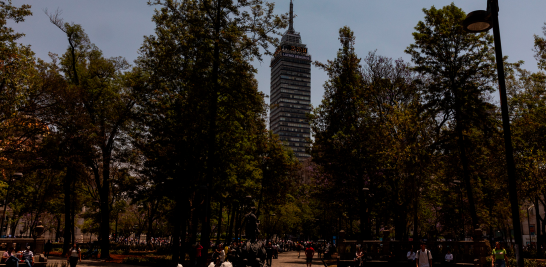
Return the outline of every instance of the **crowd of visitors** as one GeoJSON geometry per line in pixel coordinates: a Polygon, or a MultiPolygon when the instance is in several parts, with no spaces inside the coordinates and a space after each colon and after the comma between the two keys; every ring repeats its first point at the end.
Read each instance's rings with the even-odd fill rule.
{"type": "MultiPolygon", "coordinates": [[[[278,258],[279,253],[283,252],[294,251],[298,251],[298,257],[301,257],[301,252],[303,252],[306,259],[307,267],[311,267],[312,261],[317,253],[319,258],[323,255],[331,255],[335,249],[335,247],[329,243],[327,244],[319,244],[311,242],[279,241],[273,241],[261,240],[265,246],[266,257],[265,257],[267,266],[272,266],[272,260],[278,258]]],[[[211,246],[213,250],[212,258],[209,267],[240,267],[244,265],[241,261],[242,250],[245,245],[245,242],[234,242],[230,244],[221,243],[215,246],[211,241],[211,246]]],[[[192,251],[190,259],[193,264],[193,267],[198,266],[199,261],[203,259],[204,253],[202,253],[203,247],[198,241],[196,244],[192,245],[191,251],[192,251]]]]}
{"type": "MultiPolygon", "coordinates": [[[[419,250],[415,251],[412,245],[411,249],[407,253],[408,266],[415,267],[413,266],[422,267],[432,267],[432,259],[433,259],[431,251],[426,248],[426,243],[421,242],[419,250]]],[[[495,248],[493,250],[491,256],[491,261],[492,267],[505,267],[508,260],[506,250],[502,246],[501,242],[496,242],[495,248]]],[[[448,249],[444,257],[443,261],[443,265],[447,266],[454,265],[456,261],[455,257],[450,249],[448,249]]],[[[357,252],[357,258],[360,256],[359,252],[357,252]]]]}

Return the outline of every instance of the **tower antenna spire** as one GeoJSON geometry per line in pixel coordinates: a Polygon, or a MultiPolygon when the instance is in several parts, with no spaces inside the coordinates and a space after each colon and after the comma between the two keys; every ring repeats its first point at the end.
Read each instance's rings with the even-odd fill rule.
{"type": "Polygon", "coordinates": [[[290,14],[289,23],[289,27],[288,31],[292,33],[296,31],[294,30],[293,25],[293,2],[294,1],[290,0],[290,14]]]}

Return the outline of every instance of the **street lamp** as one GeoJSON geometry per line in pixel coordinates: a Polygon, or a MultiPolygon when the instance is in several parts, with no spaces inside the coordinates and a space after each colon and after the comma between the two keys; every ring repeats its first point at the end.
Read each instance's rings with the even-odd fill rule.
{"type": "Polygon", "coordinates": [[[503,125],[503,129],[505,145],[505,151],[507,164],[508,184],[509,195],[511,206],[513,227],[515,238],[515,251],[517,266],[522,267],[524,266],[522,251],[522,237],[518,203],[517,188],[515,165],[513,155],[513,149],[511,139],[511,134],[507,99],[503,61],[502,51],[498,18],[498,13],[499,9],[498,0],[487,0],[487,11],[480,10],[469,13],[463,23],[464,30],[472,33],[485,32],[492,28],[493,29],[499,87],[503,125]]]}
{"type": "Polygon", "coordinates": [[[530,215],[529,210],[534,207],[534,204],[530,205],[527,209],[528,226],[529,235],[529,239],[530,241],[528,242],[532,243],[531,231],[530,220],[530,215]]]}
{"type": "Polygon", "coordinates": [[[11,184],[16,180],[18,180],[22,178],[23,176],[23,174],[19,172],[12,174],[11,178],[9,181],[5,199],[3,213],[0,225],[0,237],[3,230],[4,224],[5,216],[7,205],[8,198],[10,190],[11,184]]]}

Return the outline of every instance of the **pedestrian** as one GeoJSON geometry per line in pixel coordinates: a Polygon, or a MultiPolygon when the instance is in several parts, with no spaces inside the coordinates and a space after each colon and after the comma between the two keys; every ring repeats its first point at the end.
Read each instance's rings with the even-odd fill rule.
{"type": "Polygon", "coordinates": [[[202,254],[201,252],[203,248],[200,244],[200,242],[197,242],[195,249],[196,251],[196,256],[194,264],[195,267],[197,266],[202,254]]]}
{"type": "Polygon", "coordinates": [[[364,257],[364,253],[361,247],[358,247],[358,249],[356,253],[356,257],[355,260],[359,267],[362,267],[363,265],[364,257]]]}
{"type": "Polygon", "coordinates": [[[312,262],[315,251],[311,246],[312,245],[308,244],[306,249],[305,250],[306,261],[307,267],[311,267],[312,262]]]}
{"type": "Polygon", "coordinates": [[[450,249],[448,249],[448,251],[446,255],[445,254],[445,259],[446,265],[448,265],[452,264],[454,259],[453,254],[452,254],[450,249]]]}
{"type": "Polygon", "coordinates": [[[31,249],[31,247],[27,245],[26,249],[27,250],[23,251],[22,260],[28,265],[26,266],[32,267],[34,264],[34,257],[33,252],[29,249],[31,249]]]}
{"type": "Polygon", "coordinates": [[[46,258],[48,258],[50,253],[52,249],[52,245],[51,240],[47,240],[49,241],[44,245],[44,253],[46,258]]]}
{"type": "Polygon", "coordinates": [[[295,248],[298,253],[298,258],[300,258],[301,248],[299,243],[297,243],[295,248]]]}
{"type": "Polygon", "coordinates": [[[426,249],[426,244],[425,242],[421,242],[421,246],[420,244],[421,249],[417,251],[416,256],[416,266],[419,267],[432,267],[432,256],[430,251],[426,249]]]}
{"type": "Polygon", "coordinates": [[[212,258],[212,262],[214,262],[217,267],[223,262],[224,254],[223,256],[224,251],[221,247],[221,245],[218,245],[213,253],[212,258]]]}
{"type": "Polygon", "coordinates": [[[75,267],[77,265],[78,261],[81,262],[81,249],[76,246],[78,245],[74,244],[73,245],[71,249],[70,249],[68,254],[67,255],[67,260],[69,263],[71,267],[75,267]]]}
{"type": "Polygon", "coordinates": [[[272,265],[273,252],[273,248],[271,242],[268,242],[267,246],[266,247],[266,265],[270,266],[271,267],[272,265]]]}
{"type": "Polygon", "coordinates": [[[415,262],[416,254],[412,245],[409,252],[408,250],[407,257],[408,266],[412,266],[411,267],[415,266],[415,262]]]}
{"type": "Polygon", "coordinates": [[[220,259],[220,264],[222,264],[225,260],[226,252],[225,254],[225,249],[224,249],[222,244],[220,244],[217,246],[217,250],[218,250],[220,254],[219,261],[220,259]]]}
{"type": "Polygon", "coordinates": [[[507,254],[505,249],[501,247],[501,243],[500,242],[496,242],[495,249],[493,249],[492,254],[492,266],[495,267],[506,267],[506,262],[508,261],[507,254]]]}

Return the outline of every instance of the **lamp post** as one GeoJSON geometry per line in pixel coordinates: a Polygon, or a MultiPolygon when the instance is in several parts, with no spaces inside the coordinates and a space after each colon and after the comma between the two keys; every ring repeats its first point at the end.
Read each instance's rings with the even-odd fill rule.
{"type": "Polygon", "coordinates": [[[463,23],[463,27],[465,31],[473,33],[486,32],[492,28],[493,29],[495,50],[497,64],[497,68],[501,106],[505,147],[508,179],[508,188],[511,207],[513,227],[516,243],[514,248],[517,264],[520,267],[524,266],[522,251],[522,237],[519,210],[517,191],[516,173],[514,160],[512,143],[506,90],[504,69],[498,17],[498,13],[499,9],[498,0],[488,0],[487,5],[487,11],[480,10],[469,13],[463,23]]]}
{"type": "MultiPolygon", "coordinates": [[[[41,237],[44,232],[45,227],[43,226],[41,221],[38,221],[38,225],[35,228],[32,234],[32,236],[34,240],[34,249],[36,253],[37,251],[37,239],[41,237]]],[[[43,246],[42,249],[43,251],[43,246]]]]}
{"type": "Polygon", "coordinates": [[[528,228],[530,244],[532,243],[531,231],[530,220],[530,215],[529,210],[534,207],[534,203],[533,205],[530,205],[527,209],[528,226],[528,228]]]}
{"type": "Polygon", "coordinates": [[[12,175],[10,180],[9,181],[5,199],[4,201],[4,205],[3,214],[1,219],[0,228],[0,236],[3,231],[5,216],[7,205],[8,198],[10,190],[11,185],[14,181],[23,177],[23,174],[19,172],[18,172],[12,175]]]}

